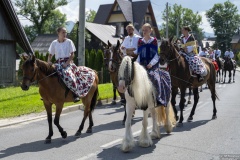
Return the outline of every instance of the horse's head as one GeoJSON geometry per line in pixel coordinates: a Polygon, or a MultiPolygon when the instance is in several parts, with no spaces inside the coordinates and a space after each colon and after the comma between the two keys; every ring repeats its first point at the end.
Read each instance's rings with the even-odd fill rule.
{"type": "Polygon", "coordinates": [[[174,52],[173,52],[175,48],[174,47],[172,43],[172,38],[168,39],[170,40],[166,39],[163,38],[163,39],[160,46],[160,64],[163,65],[167,62],[172,58],[174,52]]]}
{"type": "Polygon", "coordinates": [[[37,71],[37,67],[35,57],[36,56],[32,55],[28,57],[29,58],[23,57],[23,59],[24,61],[22,66],[23,76],[22,84],[21,86],[22,90],[28,90],[30,85],[31,85],[32,82],[36,80],[37,71]]]}
{"type": "Polygon", "coordinates": [[[130,85],[134,77],[134,67],[133,62],[134,64],[135,59],[131,59],[129,56],[125,56],[122,61],[119,69],[118,76],[119,85],[118,86],[118,90],[120,93],[124,93],[129,85],[130,85]]]}
{"type": "Polygon", "coordinates": [[[122,59],[120,55],[120,41],[118,40],[116,45],[112,45],[108,40],[108,44],[107,46],[104,50],[104,62],[106,66],[110,72],[114,72],[118,71],[119,65],[120,64],[122,59]]]}

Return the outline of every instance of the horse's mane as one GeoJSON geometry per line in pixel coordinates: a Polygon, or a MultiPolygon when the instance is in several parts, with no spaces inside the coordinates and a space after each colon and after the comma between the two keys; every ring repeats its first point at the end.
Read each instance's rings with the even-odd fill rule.
{"type": "Polygon", "coordinates": [[[153,98],[153,95],[155,95],[155,90],[147,74],[147,72],[144,68],[143,66],[142,66],[137,62],[132,63],[131,58],[127,56],[124,57],[119,69],[119,77],[124,77],[128,79],[132,79],[133,78],[131,85],[129,86],[131,90],[133,93],[134,97],[137,107],[146,106],[147,106],[149,100],[153,98]],[[133,71],[134,73],[134,77],[131,77],[133,71]],[[123,72],[127,71],[127,74],[123,72]],[[132,66],[134,69],[134,71],[132,69],[132,66]],[[131,65],[134,65],[134,67],[133,66],[131,65]]]}
{"type": "Polygon", "coordinates": [[[47,75],[51,74],[57,71],[55,69],[52,65],[50,65],[46,62],[39,59],[36,59],[36,63],[38,67],[41,71],[47,75]]]}

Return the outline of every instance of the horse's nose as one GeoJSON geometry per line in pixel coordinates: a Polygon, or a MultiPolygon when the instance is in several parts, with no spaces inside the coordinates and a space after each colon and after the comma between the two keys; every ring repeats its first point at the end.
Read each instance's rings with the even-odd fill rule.
{"type": "Polygon", "coordinates": [[[27,85],[23,84],[21,86],[22,90],[28,90],[29,88],[27,85]]]}

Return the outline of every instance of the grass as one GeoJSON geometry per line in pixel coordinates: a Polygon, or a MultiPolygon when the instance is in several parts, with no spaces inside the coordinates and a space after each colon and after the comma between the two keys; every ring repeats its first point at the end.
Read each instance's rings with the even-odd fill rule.
{"type": "MultiPolygon", "coordinates": [[[[32,113],[37,113],[41,112],[45,110],[43,103],[40,99],[41,98],[38,91],[38,87],[36,86],[31,86],[29,90],[28,91],[24,91],[19,87],[15,87],[1,88],[0,91],[0,118],[7,118],[19,116],[32,113]]],[[[98,100],[101,100],[114,97],[113,96],[112,87],[112,83],[109,83],[105,84],[100,84],[99,87],[99,95],[98,100]]],[[[72,105],[77,103],[65,103],[64,106],[65,107],[72,105]]],[[[54,111],[55,107],[55,105],[53,109],[54,111]]]]}

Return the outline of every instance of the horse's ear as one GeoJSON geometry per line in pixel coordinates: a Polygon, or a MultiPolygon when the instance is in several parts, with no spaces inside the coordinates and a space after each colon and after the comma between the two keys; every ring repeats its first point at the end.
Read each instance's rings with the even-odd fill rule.
{"type": "Polygon", "coordinates": [[[117,47],[121,46],[120,45],[120,41],[118,39],[117,41],[117,47]]]}
{"type": "Polygon", "coordinates": [[[108,39],[108,46],[111,47],[112,45],[109,41],[108,39]]]}
{"type": "Polygon", "coordinates": [[[32,53],[31,57],[31,61],[34,62],[35,62],[35,57],[32,53]]]}
{"type": "Polygon", "coordinates": [[[23,55],[22,54],[21,58],[24,62],[25,61],[29,58],[27,56],[23,55]]]}
{"type": "Polygon", "coordinates": [[[174,37],[172,35],[169,40],[169,41],[171,44],[174,37]]]}

